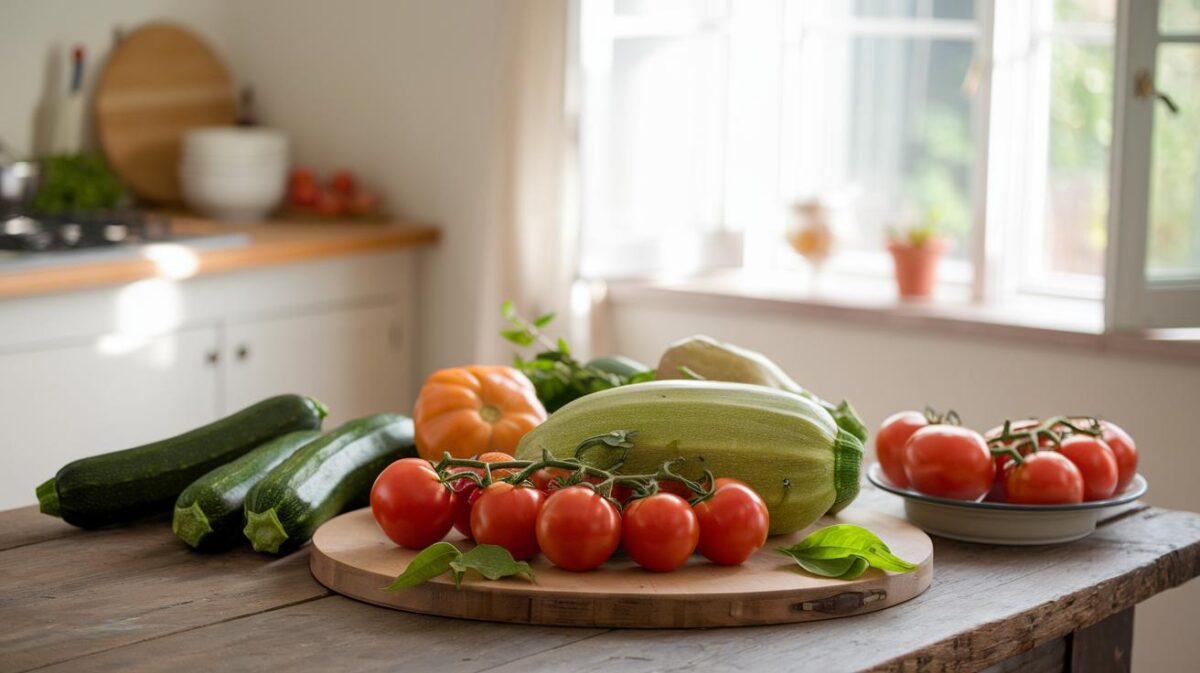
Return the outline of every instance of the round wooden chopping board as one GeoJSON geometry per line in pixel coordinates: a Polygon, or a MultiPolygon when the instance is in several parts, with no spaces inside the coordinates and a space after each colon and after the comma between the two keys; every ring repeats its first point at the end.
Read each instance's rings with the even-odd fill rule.
{"type": "MultiPolygon", "coordinates": [[[[472,573],[457,590],[448,574],[413,588],[392,592],[383,590],[405,568],[416,552],[396,547],[381,531],[367,508],[336,517],[320,527],[312,539],[311,570],[316,579],[331,590],[365,602],[418,613],[512,623],[639,628],[685,628],[754,625],[811,621],[876,611],[912,599],[930,586],[933,572],[933,546],[927,534],[904,521],[869,510],[851,510],[824,517],[807,531],[769,539],[766,546],[741,567],[720,567],[696,555],[683,567],[671,573],[650,573],[620,555],[592,572],[575,573],[557,569],[541,555],[531,562],[537,576],[536,584],[517,576],[489,582],[472,573]],[[773,548],[794,544],[813,529],[837,523],[851,523],[867,527],[881,537],[898,556],[920,565],[911,573],[895,574],[872,568],[853,582],[811,576],[773,548]]],[[[473,545],[453,531],[447,538],[464,550],[473,545]]]]}
{"type": "Polygon", "coordinates": [[[180,26],[156,22],[140,28],[125,37],[113,51],[98,81],[94,102],[95,116],[100,144],[111,168],[137,196],[154,203],[169,204],[181,201],[178,171],[182,136],[189,130],[201,127],[234,125],[237,109],[233,80],[222,62],[201,38],[180,26]]]}

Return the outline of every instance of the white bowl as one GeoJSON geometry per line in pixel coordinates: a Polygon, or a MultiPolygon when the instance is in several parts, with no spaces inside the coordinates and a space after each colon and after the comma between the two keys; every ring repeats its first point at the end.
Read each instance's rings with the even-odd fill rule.
{"type": "Polygon", "coordinates": [[[252,156],[286,154],[288,147],[287,135],[278,130],[259,127],[209,127],[190,131],[184,135],[182,143],[183,156],[252,156]]]}
{"type": "Polygon", "coordinates": [[[1067,542],[1085,537],[1094,531],[1097,522],[1105,509],[1137,500],[1147,492],[1148,484],[1139,473],[1123,493],[1108,500],[1058,505],[1031,505],[981,501],[977,502],[934,497],[892,485],[884,476],[880,465],[876,463],[868,469],[867,479],[878,488],[904,498],[906,516],[908,520],[932,535],[970,542],[1005,545],[1037,545],[1067,542]]]}
{"type": "Polygon", "coordinates": [[[197,175],[181,171],[181,186],[185,202],[192,208],[203,214],[219,220],[237,222],[259,221],[278,207],[283,199],[286,187],[286,176],[284,171],[250,174],[243,176],[197,175]]]}

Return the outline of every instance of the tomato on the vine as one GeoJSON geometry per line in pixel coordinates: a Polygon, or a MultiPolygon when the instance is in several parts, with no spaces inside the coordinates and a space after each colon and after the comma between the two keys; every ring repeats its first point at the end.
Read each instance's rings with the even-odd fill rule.
{"type": "Polygon", "coordinates": [[[418,458],[406,458],[394,462],[384,469],[373,484],[370,496],[370,503],[373,515],[385,534],[398,545],[413,549],[421,549],[442,539],[448,532],[453,522],[456,496],[441,480],[437,472],[429,462],[418,458]]]}
{"type": "Polygon", "coordinates": [[[1019,504],[1066,504],[1083,502],[1084,480],[1078,468],[1068,459],[1059,453],[1051,451],[1040,451],[1025,458],[1023,463],[1008,468],[1005,485],[1007,502],[1019,504]]]}
{"type": "Polygon", "coordinates": [[[659,572],[671,571],[683,564],[693,553],[699,541],[700,529],[696,514],[686,500],[673,494],[660,492],[647,497],[635,500],[626,507],[622,524],[622,544],[625,550],[636,563],[649,570],[659,572]]]}
{"type": "Polygon", "coordinates": [[[906,475],[912,488],[925,494],[952,499],[978,500],[992,488],[996,466],[983,438],[979,433],[962,427],[949,425],[930,425],[915,432],[906,443],[904,462],[906,475]]]}
{"type": "Polygon", "coordinates": [[[572,475],[571,471],[564,468],[548,467],[544,467],[532,473],[529,477],[530,482],[538,489],[547,493],[559,487],[559,480],[566,480],[572,475]]]}
{"type": "Polygon", "coordinates": [[[563,569],[577,572],[591,570],[601,565],[611,557],[621,540],[621,517],[615,505],[589,486],[576,485],[556,490],[547,498],[536,518],[536,538],[541,550],[550,561],[563,569]]]}
{"type": "Polygon", "coordinates": [[[1117,462],[1119,474],[1114,494],[1119,494],[1125,491],[1137,473],[1138,459],[1138,453],[1134,441],[1127,432],[1115,424],[1108,421],[1101,421],[1102,438],[1113,452],[1117,462]]]}
{"type": "MultiPolygon", "coordinates": [[[[456,495],[454,521],[454,528],[468,538],[472,538],[470,523],[471,510],[479,495],[479,486],[471,479],[462,478],[450,480],[448,483],[456,495]]],[[[489,463],[506,462],[515,460],[511,455],[501,452],[486,452],[473,459],[489,463]]],[[[482,478],[486,472],[483,468],[456,466],[446,470],[447,474],[452,474],[464,472],[473,472],[482,478]]],[[[496,469],[491,472],[493,479],[499,479],[517,472],[512,468],[496,469]]]]}
{"type": "Polygon", "coordinates": [[[693,506],[701,530],[697,549],[703,556],[720,565],[740,565],[764,545],[769,529],[769,517],[766,505],[759,495],[744,483],[731,479],[725,478],[716,480],[714,493],[710,498],[693,506]]]}
{"type": "Polygon", "coordinates": [[[537,554],[539,549],[535,528],[538,513],[547,497],[538,489],[525,486],[515,486],[506,482],[494,482],[483,490],[471,510],[471,529],[474,539],[481,544],[493,544],[505,547],[516,560],[528,560],[537,554]]]}
{"type": "Polygon", "coordinates": [[[1114,494],[1118,482],[1119,470],[1117,460],[1112,450],[1104,440],[1097,437],[1086,435],[1074,435],[1062,441],[1058,452],[1073,463],[1082,475],[1084,485],[1083,500],[1092,501],[1108,499],[1114,494]]]}
{"type": "Polygon", "coordinates": [[[910,437],[918,430],[930,424],[924,413],[914,411],[901,411],[885,419],[876,435],[875,442],[877,460],[889,482],[903,489],[909,487],[909,481],[904,469],[904,448],[910,437]]]}

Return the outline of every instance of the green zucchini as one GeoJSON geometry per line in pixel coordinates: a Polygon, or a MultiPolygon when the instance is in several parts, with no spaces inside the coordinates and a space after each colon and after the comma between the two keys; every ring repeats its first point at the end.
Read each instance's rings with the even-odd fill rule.
{"type": "Polygon", "coordinates": [[[184,490],[176,501],[172,527],[175,535],[195,549],[216,550],[232,546],[242,538],[244,500],[248,491],[274,468],[304,446],[321,435],[317,430],[305,430],[286,434],[256,448],[233,461],[217,467],[195,481],[184,490]]]}
{"type": "Polygon", "coordinates": [[[55,477],[36,487],[41,512],[61,517],[72,525],[89,528],[125,522],[151,515],[168,512],[181,492],[196,479],[218,466],[237,458],[274,437],[293,431],[319,428],[327,409],[313,398],[296,395],[281,395],[261,401],[234,414],[181,435],[141,446],[73,461],[60,469],[55,477]]]}
{"type": "Polygon", "coordinates": [[[651,371],[649,367],[631,358],[619,355],[609,355],[595,358],[587,362],[585,366],[615,375],[625,379],[640,374],[651,371]]]}
{"type": "Polygon", "coordinates": [[[387,465],[401,458],[416,456],[413,421],[399,414],[383,413],[348,422],[303,447],[278,466],[250,490],[245,499],[245,534],[256,551],[278,553],[292,549],[308,540],[321,524],[345,510],[366,504],[375,478],[387,465]]]}

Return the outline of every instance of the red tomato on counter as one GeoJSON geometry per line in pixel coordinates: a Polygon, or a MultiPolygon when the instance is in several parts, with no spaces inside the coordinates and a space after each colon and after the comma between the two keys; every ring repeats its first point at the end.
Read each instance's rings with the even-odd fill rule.
{"type": "Polygon", "coordinates": [[[758,494],[742,482],[726,478],[717,479],[713,496],[693,507],[700,527],[698,551],[711,561],[720,565],[740,565],[764,545],[769,529],[769,514],[765,503],[758,494]]]}
{"type": "Polygon", "coordinates": [[[1138,459],[1138,453],[1134,441],[1129,434],[1117,425],[1107,421],[1101,421],[1102,433],[1102,438],[1114,453],[1118,467],[1118,478],[1114,494],[1119,494],[1125,491],[1137,473],[1138,459]]]}

